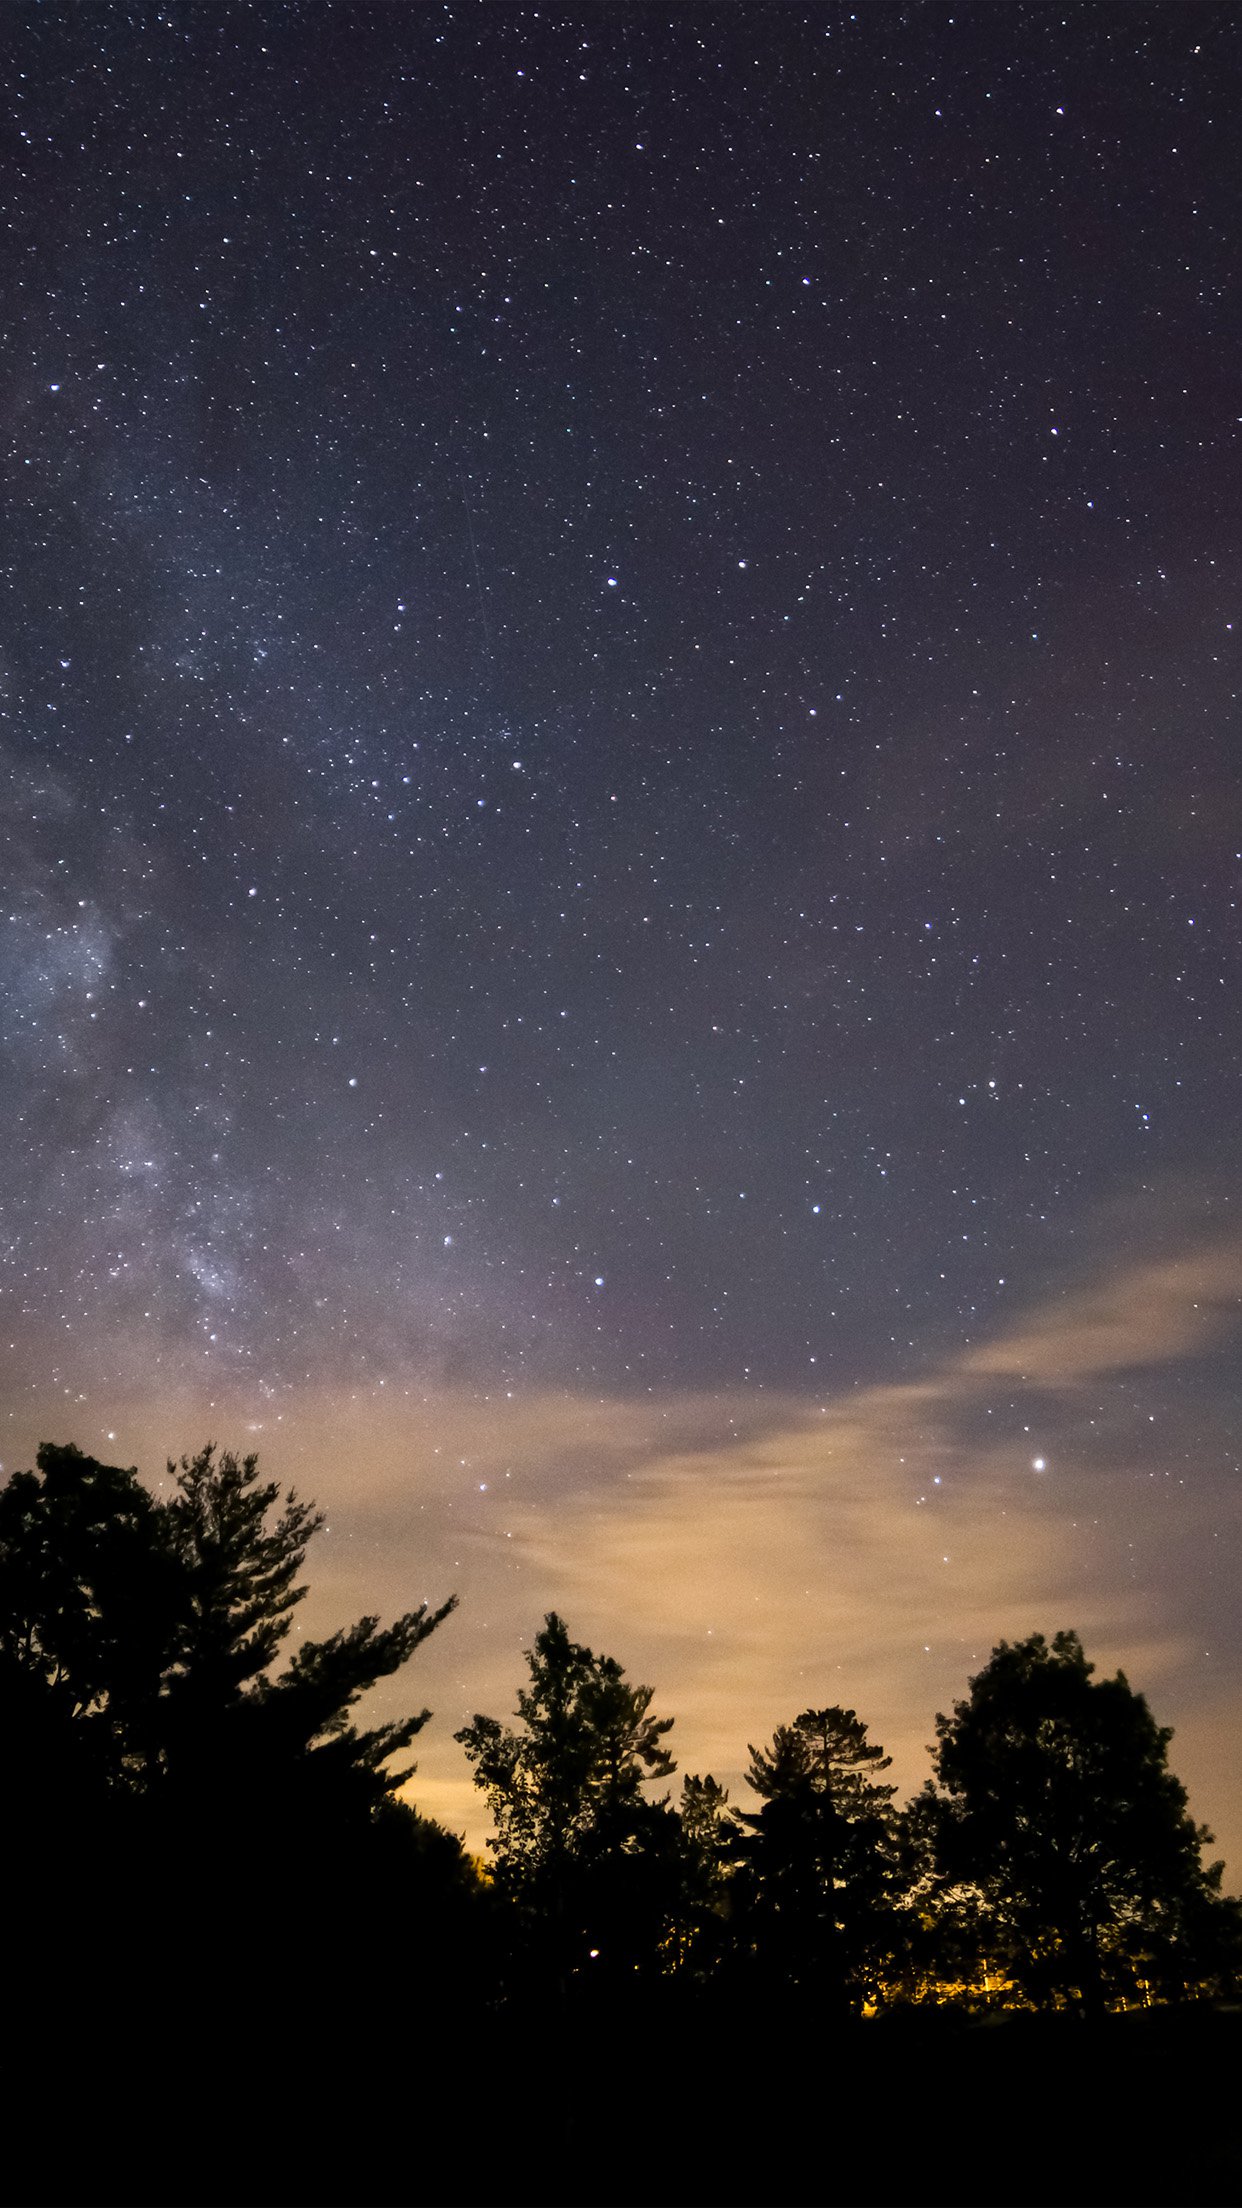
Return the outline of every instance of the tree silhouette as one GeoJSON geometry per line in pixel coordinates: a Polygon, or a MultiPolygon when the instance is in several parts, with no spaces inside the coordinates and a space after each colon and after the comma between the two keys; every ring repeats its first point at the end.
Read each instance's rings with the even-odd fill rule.
{"type": "Polygon", "coordinates": [[[1041,1634],[1014,1645],[1002,1641],[951,1716],[937,1716],[936,1790],[928,1789],[938,1866],[945,1888],[978,1896],[984,1921],[1012,1978],[1039,2002],[1069,1999],[1096,2010],[1110,1997],[1154,1980],[1168,1991],[1222,1968],[1236,1931],[1236,1907],[1219,1899],[1221,1865],[1204,1868],[1199,1857],[1212,1836],[1189,1817],[1185,1789],[1167,1767],[1170,1729],[1157,1726],[1143,1696],[1132,1691],[1123,1673],[1097,1682],[1076,1633],[1062,1631],[1049,1646],[1041,1634]]]}
{"type": "Polygon", "coordinates": [[[728,1956],[731,1946],[734,1883],[742,1860],[742,1822],[729,1803],[728,1792],[710,1775],[687,1774],[684,1778],[679,1813],[679,1847],[680,1867],[673,1941],[669,1944],[672,1965],[697,1977],[710,1977],[728,1956]]]}
{"type": "Polygon", "coordinates": [[[0,1489],[0,1708],[14,1808],[5,1833],[13,1857],[35,1865],[42,1900],[32,1912],[30,1937],[53,1914],[66,1943],[100,1940],[129,1917],[159,1937],[143,1886],[153,1857],[215,1865],[196,1893],[195,1922],[200,1945],[235,1925],[236,1893],[224,1867],[258,1855],[281,1863],[290,1910],[305,1912],[328,1870],[352,1874],[365,1858],[448,1862],[393,1793],[410,1772],[391,1765],[427,1721],[427,1710],[371,1728],[357,1729],[349,1715],[369,1686],[398,1670],[454,1607],[455,1597],[432,1612],[425,1603],[384,1627],[372,1616],[327,1639],[303,1642],[283,1672],[274,1669],[303,1590],[297,1578],[320,1517],[308,1506],[257,1479],[257,1460],[206,1449],[168,1469],[173,1492],[157,1499],[132,1470],[104,1465],[72,1447],[42,1446],[35,1471],[17,1473],[0,1489]],[[90,1827],[93,1882],[82,1878],[82,1833],[90,1827]],[[95,1895],[110,1891],[110,1911],[100,1912],[95,1895]]]}
{"type": "Polygon", "coordinates": [[[69,1799],[138,1785],[149,1766],[157,1708],[172,1655],[182,1597],[176,1569],[162,1536],[159,1508],[133,1471],[103,1465],[72,1447],[41,1446],[35,1471],[17,1472],[0,1491],[0,1706],[4,1711],[6,1761],[23,1817],[56,1825],[69,1799]]]}
{"type": "Polygon", "coordinates": [[[650,1715],[653,1689],[629,1684],[619,1663],[572,1641],[559,1615],[550,1612],[527,1657],[530,1681],[518,1694],[519,1732],[481,1714],[455,1736],[465,1748],[497,1826],[491,1842],[499,1888],[524,1912],[558,1979],[590,1962],[603,1963],[605,1972],[651,1954],[675,1869],[676,1827],[665,1803],[648,1801],[643,1787],[670,1775],[676,1766],[663,1741],[673,1722],[650,1715]]]}
{"type": "Polygon", "coordinates": [[[899,1876],[895,1818],[889,1806],[896,1789],[875,1779],[892,1761],[867,1738],[867,1728],[852,1710],[835,1707],[805,1710],[792,1724],[777,1729],[770,1749],[752,1749],[748,1782],[764,1803],[759,1813],[745,1814],[749,1931],[760,1967],[784,1985],[800,1987],[835,2009],[856,2008],[874,1989],[893,1948],[899,1876]]]}
{"type": "Polygon", "coordinates": [[[283,1673],[271,1673],[305,1589],[298,1581],[309,1541],[324,1521],[291,1490],[281,1508],[278,1485],[258,1483],[256,1456],[240,1459],[209,1447],[169,1468],[176,1490],[163,1509],[164,1534],[180,1575],[183,1596],[165,1688],[161,1749],[180,1813],[198,1820],[239,1810],[290,1826],[313,1823],[327,1830],[370,1818],[411,1773],[389,1765],[427,1723],[428,1710],[359,1733],[347,1715],[370,1686],[401,1668],[456,1605],[453,1597],[432,1613],[425,1602],[384,1628],[371,1616],[323,1641],[303,1641],[283,1673]]]}
{"type": "Polygon", "coordinates": [[[271,1665],[290,1626],[292,1609],[307,1593],[297,1582],[310,1540],[323,1524],[323,1515],[299,1501],[292,1489],[276,1522],[269,1527],[267,1517],[281,1499],[277,1483],[257,1484],[257,1456],[240,1459],[209,1446],[167,1470],[177,1486],[163,1513],[169,1545],[182,1570],[186,1597],[175,1654],[188,1693],[205,1702],[229,1700],[271,1665]]]}

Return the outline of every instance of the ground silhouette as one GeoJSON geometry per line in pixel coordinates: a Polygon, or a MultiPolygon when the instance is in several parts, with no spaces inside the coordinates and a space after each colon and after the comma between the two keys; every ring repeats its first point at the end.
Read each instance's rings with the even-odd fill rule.
{"type": "Polygon", "coordinates": [[[1168,1760],[1169,1738],[1122,1675],[1097,1681],[1074,1634],[1001,1645],[937,1732],[933,1781],[902,1810],[881,1776],[888,1762],[853,1709],[808,1707],[751,1755],[748,1810],[697,1773],[671,1798],[670,1722],[616,1660],[578,1644],[554,1612],[533,1640],[513,1724],[480,1716],[458,1736],[495,1816],[489,1871],[399,1795],[426,1711],[368,1728],[358,1704],[374,1681],[398,1671],[453,1611],[452,1598],[383,1626],[372,1616],[286,1656],[317,1512],[258,1477],[257,1461],[205,1447],[153,1485],[65,1446],[47,1446],[0,1490],[0,1704],[8,1779],[3,1847],[6,2000],[0,2018],[7,2192],[32,2202],[1222,2201],[1236,2197],[1242,2168],[1228,2111],[1240,2053],[1238,1905],[1226,1899],[1168,1760]]]}

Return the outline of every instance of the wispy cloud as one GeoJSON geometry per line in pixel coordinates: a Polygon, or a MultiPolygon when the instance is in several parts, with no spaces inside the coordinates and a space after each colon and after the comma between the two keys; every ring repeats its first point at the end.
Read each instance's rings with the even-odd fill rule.
{"type": "MultiPolygon", "coordinates": [[[[120,1444],[155,1465],[169,1423],[190,1442],[209,1432],[262,1451],[268,1471],[318,1498],[329,1513],[300,1627],[322,1631],[361,1610],[389,1613],[457,1590],[463,1607],[420,1656],[417,1677],[383,1689],[394,1710],[425,1696],[437,1717],[423,1738],[414,1798],[478,1840],[481,1814],[451,1732],[475,1710],[511,1711],[527,1648],[548,1608],[563,1610],[576,1635],[619,1657],[675,1718],[681,1767],[713,1769],[737,1790],[747,1747],[808,1704],[853,1704],[890,1751],[902,1786],[921,1783],[935,1709],[949,1706],[999,1638],[1075,1625],[1103,1668],[1123,1663],[1167,1722],[1203,1705],[1216,1675],[1203,1668],[1211,1600],[1199,1568],[1240,1538],[1236,1490],[1184,1480],[1188,1433],[1149,1420],[1130,1381],[1146,1369],[1194,1358],[1218,1346],[1242,1291],[1242,1242],[1217,1238],[1181,1253],[1115,1267],[1019,1314],[1008,1329],[910,1380],[807,1399],[748,1393],[628,1398],[387,1385],[348,1393],[305,1390],[250,1402],[202,1391],[162,1402],[159,1436],[146,1405],[120,1444]]],[[[1203,1783],[1178,1759],[1197,1806],[1242,1858],[1242,1792],[1206,1751],[1213,1728],[1199,1725],[1203,1783]]]]}
{"type": "Polygon", "coordinates": [[[1089,1282],[1030,1314],[1026,1323],[969,1353],[958,1368],[961,1375],[987,1374],[1067,1388],[1123,1370],[1168,1362],[1212,1345],[1242,1310],[1242,1242],[1235,1237],[1157,1260],[1134,1264],[1105,1279],[1089,1282]]]}

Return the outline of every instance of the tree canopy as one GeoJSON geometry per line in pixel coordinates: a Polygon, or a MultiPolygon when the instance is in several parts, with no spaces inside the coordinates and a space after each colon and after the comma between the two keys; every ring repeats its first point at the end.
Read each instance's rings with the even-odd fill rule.
{"type": "Polygon", "coordinates": [[[1,1844],[27,1908],[8,1950],[42,1984],[50,1940],[63,1960],[132,1953],[139,1932],[162,1955],[167,1925],[148,1888],[152,1863],[195,1867],[181,1890],[176,1954],[209,1969],[236,1938],[251,1901],[242,1864],[279,1866],[286,1976],[313,1910],[318,1972],[334,1939],[339,1983],[356,1982],[359,1927],[372,1925],[371,1958],[383,1955],[386,1924],[409,1922],[425,1962],[456,1945],[455,1974],[501,1996],[675,1978],[682,1987],[758,1988],[844,2017],[862,2007],[983,1998],[1095,2007],[1229,1984],[1242,1952],[1240,1921],[1168,1760],[1170,1736],[1121,1673],[1098,1680],[1075,1633],[1000,1643],[950,1715],[937,1717],[933,1781],[898,1811],[887,1756],[852,1708],[809,1707],[750,1752],[751,1810],[738,1811],[712,1775],[686,1777],[677,1806],[661,1788],[676,1769],[652,1690],[573,1637],[554,1611],[533,1640],[513,1724],[480,1714],[457,1734],[495,1824],[486,1890],[459,1843],[398,1799],[427,1710],[367,1725],[356,1713],[369,1688],[398,1672],[455,1607],[421,1603],[386,1625],[369,1615],[323,1638],[295,1632],[308,1548],[323,1521],[312,1505],[259,1476],[257,1459],[207,1447],[170,1465],[161,1488],[68,1446],[47,1445],[0,1489],[0,1704],[9,1792],[1,1844]]]}
{"type": "Polygon", "coordinates": [[[518,1691],[519,1732],[481,1714],[455,1736],[464,1747],[497,1826],[491,1846],[501,1887],[542,1923],[557,1952],[557,1969],[574,1968],[585,1957],[615,1959],[618,1944],[629,1954],[637,1934],[636,1911],[649,1921],[648,1873],[673,1853],[673,1834],[664,1802],[652,1803],[643,1792],[647,1783],[670,1776],[676,1765],[663,1740],[674,1721],[651,1716],[652,1688],[629,1684],[619,1663],[571,1640],[563,1620],[553,1611],[527,1653],[529,1683],[518,1691]]]}
{"type": "Polygon", "coordinates": [[[777,1729],[770,1748],[752,1749],[748,1783],[764,1805],[757,1813],[743,1814],[752,1935],[760,1960],[786,1983],[801,1985],[834,2006],[856,2006],[870,1993],[891,1945],[898,1873],[892,1785],[879,1783],[877,1777],[892,1761],[868,1739],[867,1728],[852,1709],[832,1706],[805,1710],[790,1724],[777,1729]]]}
{"type": "Polygon", "coordinates": [[[87,1810],[101,1829],[142,1810],[144,1834],[202,1847],[242,1820],[253,1839],[266,1830],[273,1843],[371,1825],[410,1772],[391,1763],[418,1734],[429,1712],[359,1730],[349,1715],[369,1686],[398,1670],[454,1608],[454,1597],[433,1611],[424,1602],[386,1626],[369,1616],[324,1640],[303,1640],[284,1670],[275,1669],[305,1590],[299,1579],[309,1542],[323,1521],[311,1507],[258,1478],[257,1459],[206,1448],[167,1469],[172,1491],[161,1500],[142,1484],[135,1470],[105,1465],[69,1446],[44,1445],[35,1471],[18,1473],[0,1491],[0,1695],[21,1823],[53,1850],[87,1810]]]}
{"type": "Polygon", "coordinates": [[[1094,2007],[1139,1978],[1168,1982],[1198,1973],[1215,1945],[1219,1956],[1233,1934],[1233,1912],[1219,1902],[1221,1865],[1204,1868],[1200,1853],[1212,1836],[1189,1817],[1185,1788],[1167,1767],[1171,1729],[1159,1727],[1122,1672],[1096,1681],[1077,1634],[1065,1630],[1048,1643],[1040,1633],[1015,1644],[1001,1642],[950,1717],[938,1715],[933,1819],[938,1867],[946,1880],[975,1890],[1009,1971],[1034,1999],[1072,1998],[1094,2007]]]}

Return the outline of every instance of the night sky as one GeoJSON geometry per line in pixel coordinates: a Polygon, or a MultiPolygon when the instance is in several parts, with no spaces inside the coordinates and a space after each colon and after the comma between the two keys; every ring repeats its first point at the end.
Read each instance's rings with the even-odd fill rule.
{"type": "Polygon", "coordinates": [[[933,1723],[1000,1638],[1072,1626],[1177,1729],[1171,1762],[1242,1871],[1242,1529],[1238,1462],[1240,926],[1239,24],[1231,4],[837,4],[100,6],[17,8],[7,27],[0,873],[2,1448],[7,1471],[58,1439],[149,1472],[212,1436],[328,1507],[299,1624],[311,1631],[458,1591],[463,1605],[385,1702],[434,1708],[411,1798],[477,1840],[484,1827],[453,1732],[476,1709],[507,1712],[544,1611],[654,1685],[681,1764],[738,1785],[746,1748],[812,1702],[854,1705],[917,1785],[933,1723]]]}

